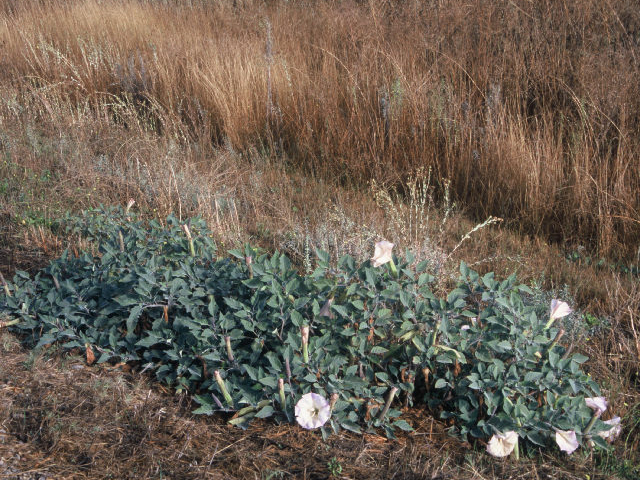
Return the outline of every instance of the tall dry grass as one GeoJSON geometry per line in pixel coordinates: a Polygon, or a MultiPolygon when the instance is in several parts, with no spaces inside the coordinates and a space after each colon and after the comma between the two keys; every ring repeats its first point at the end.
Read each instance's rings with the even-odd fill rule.
{"type": "Polygon", "coordinates": [[[0,3],[0,77],[2,118],[9,121],[25,100],[42,119],[66,129],[89,113],[106,125],[114,123],[169,138],[177,144],[225,145],[239,152],[255,149],[321,176],[356,186],[375,178],[379,183],[399,183],[419,167],[432,167],[435,177],[450,180],[457,199],[477,216],[498,215],[522,231],[594,247],[603,255],[633,256],[640,244],[640,11],[632,0],[498,1],[459,2],[454,0],[424,1],[229,2],[168,1],[29,0],[0,3]]]}

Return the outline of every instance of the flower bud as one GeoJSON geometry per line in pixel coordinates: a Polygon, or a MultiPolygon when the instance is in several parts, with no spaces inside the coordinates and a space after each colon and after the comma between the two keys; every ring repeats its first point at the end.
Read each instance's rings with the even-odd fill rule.
{"type": "Polygon", "coordinates": [[[339,398],[339,394],[335,392],[331,395],[330,400],[330,408],[332,412],[333,410],[333,409],[339,398]]]}
{"type": "Polygon", "coordinates": [[[230,362],[234,362],[234,356],[232,351],[231,342],[230,336],[225,336],[225,342],[227,354],[228,358],[230,362]]]}
{"type": "Polygon", "coordinates": [[[303,359],[305,363],[309,362],[308,348],[309,334],[309,326],[303,325],[305,326],[300,327],[301,335],[302,347],[303,359]]]}
{"type": "Polygon", "coordinates": [[[225,399],[225,400],[229,406],[233,406],[233,401],[220,374],[219,370],[215,370],[214,373],[214,377],[225,399]]]}

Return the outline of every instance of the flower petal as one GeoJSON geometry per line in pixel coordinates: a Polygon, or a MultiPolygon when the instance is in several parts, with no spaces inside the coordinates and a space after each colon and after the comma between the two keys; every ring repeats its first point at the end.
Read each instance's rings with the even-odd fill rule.
{"type": "Polygon", "coordinates": [[[571,430],[569,431],[557,430],[556,428],[556,433],[555,438],[556,442],[561,450],[566,452],[570,454],[578,448],[579,444],[577,440],[575,431],[571,430]]]}
{"type": "Polygon", "coordinates": [[[518,434],[514,431],[510,431],[503,434],[494,434],[487,445],[487,452],[495,457],[507,457],[513,450],[518,441],[518,434]]]}

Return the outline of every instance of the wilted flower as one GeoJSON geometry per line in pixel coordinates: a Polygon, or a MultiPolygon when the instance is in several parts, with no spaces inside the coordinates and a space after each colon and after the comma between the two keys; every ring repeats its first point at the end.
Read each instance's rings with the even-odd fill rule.
{"type": "Polygon", "coordinates": [[[503,434],[497,433],[492,436],[487,446],[487,452],[495,457],[506,457],[513,451],[518,442],[518,434],[514,431],[508,431],[503,434]]]}
{"type": "Polygon", "coordinates": [[[622,429],[621,424],[621,418],[615,415],[612,419],[602,422],[612,427],[608,430],[599,432],[598,435],[606,440],[610,442],[614,441],[620,434],[622,429]]]}
{"type": "Polygon", "coordinates": [[[300,426],[306,429],[314,429],[322,426],[327,422],[331,415],[331,409],[330,405],[325,398],[318,394],[312,393],[308,393],[303,395],[296,405],[295,410],[296,419],[300,426]]]}
{"type": "Polygon", "coordinates": [[[387,241],[380,241],[375,244],[375,250],[374,255],[371,259],[374,267],[378,267],[393,260],[391,251],[394,246],[394,244],[387,241]]]}
{"type": "Polygon", "coordinates": [[[459,329],[462,330],[466,330],[470,329],[470,325],[464,325],[459,329]]]}
{"type": "Polygon", "coordinates": [[[607,408],[608,403],[605,397],[591,397],[589,398],[585,398],[586,405],[594,411],[596,416],[599,417],[607,408]]]}
{"type": "Polygon", "coordinates": [[[570,454],[578,448],[579,444],[577,440],[576,434],[574,430],[566,431],[556,429],[556,433],[555,438],[556,442],[561,450],[566,452],[570,454]]]}

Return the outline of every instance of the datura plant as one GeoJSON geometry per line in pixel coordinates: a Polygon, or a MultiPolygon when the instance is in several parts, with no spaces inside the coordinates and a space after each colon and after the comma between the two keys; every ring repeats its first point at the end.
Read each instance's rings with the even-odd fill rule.
{"type": "Polygon", "coordinates": [[[87,353],[87,363],[123,362],[149,373],[178,392],[190,392],[198,405],[195,414],[231,413],[230,423],[245,428],[254,417],[299,423],[303,428],[320,430],[324,436],[344,429],[355,432],[382,432],[392,438],[395,430],[413,430],[400,411],[412,405],[447,422],[453,434],[485,444],[490,455],[504,456],[527,449],[555,447],[570,453],[583,444],[604,448],[621,432],[620,417],[602,421],[607,405],[597,384],[581,369],[588,357],[563,346],[562,318],[572,311],[558,299],[550,306],[533,304],[533,292],[513,276],[499,282],[492,273],[481,276],[461,263],[459,283],[445,298],[438,298],[430,288],[434,280],[426,261],[418,262],[408,251],[402,259],[393,255],[391,242],[378,243],[373,258],[360,263],[347,255],[331,266],[328,253],[317,251],[317,268],[308,276],[300,275],[286,256],[276,252],[270,255],[249,247],[220,255],[204,222],[196,218],[183,223],[171,215],[164,223],[142,221],[130,209],[102,208],[60,221],[68,234],[84,236],[93,250],[78,253],[67,251],[33,277],[18,271],[12,282],[4,282],[0,300],[0,321],[36,349],[56,343],[64,350],[87,353]]]}

